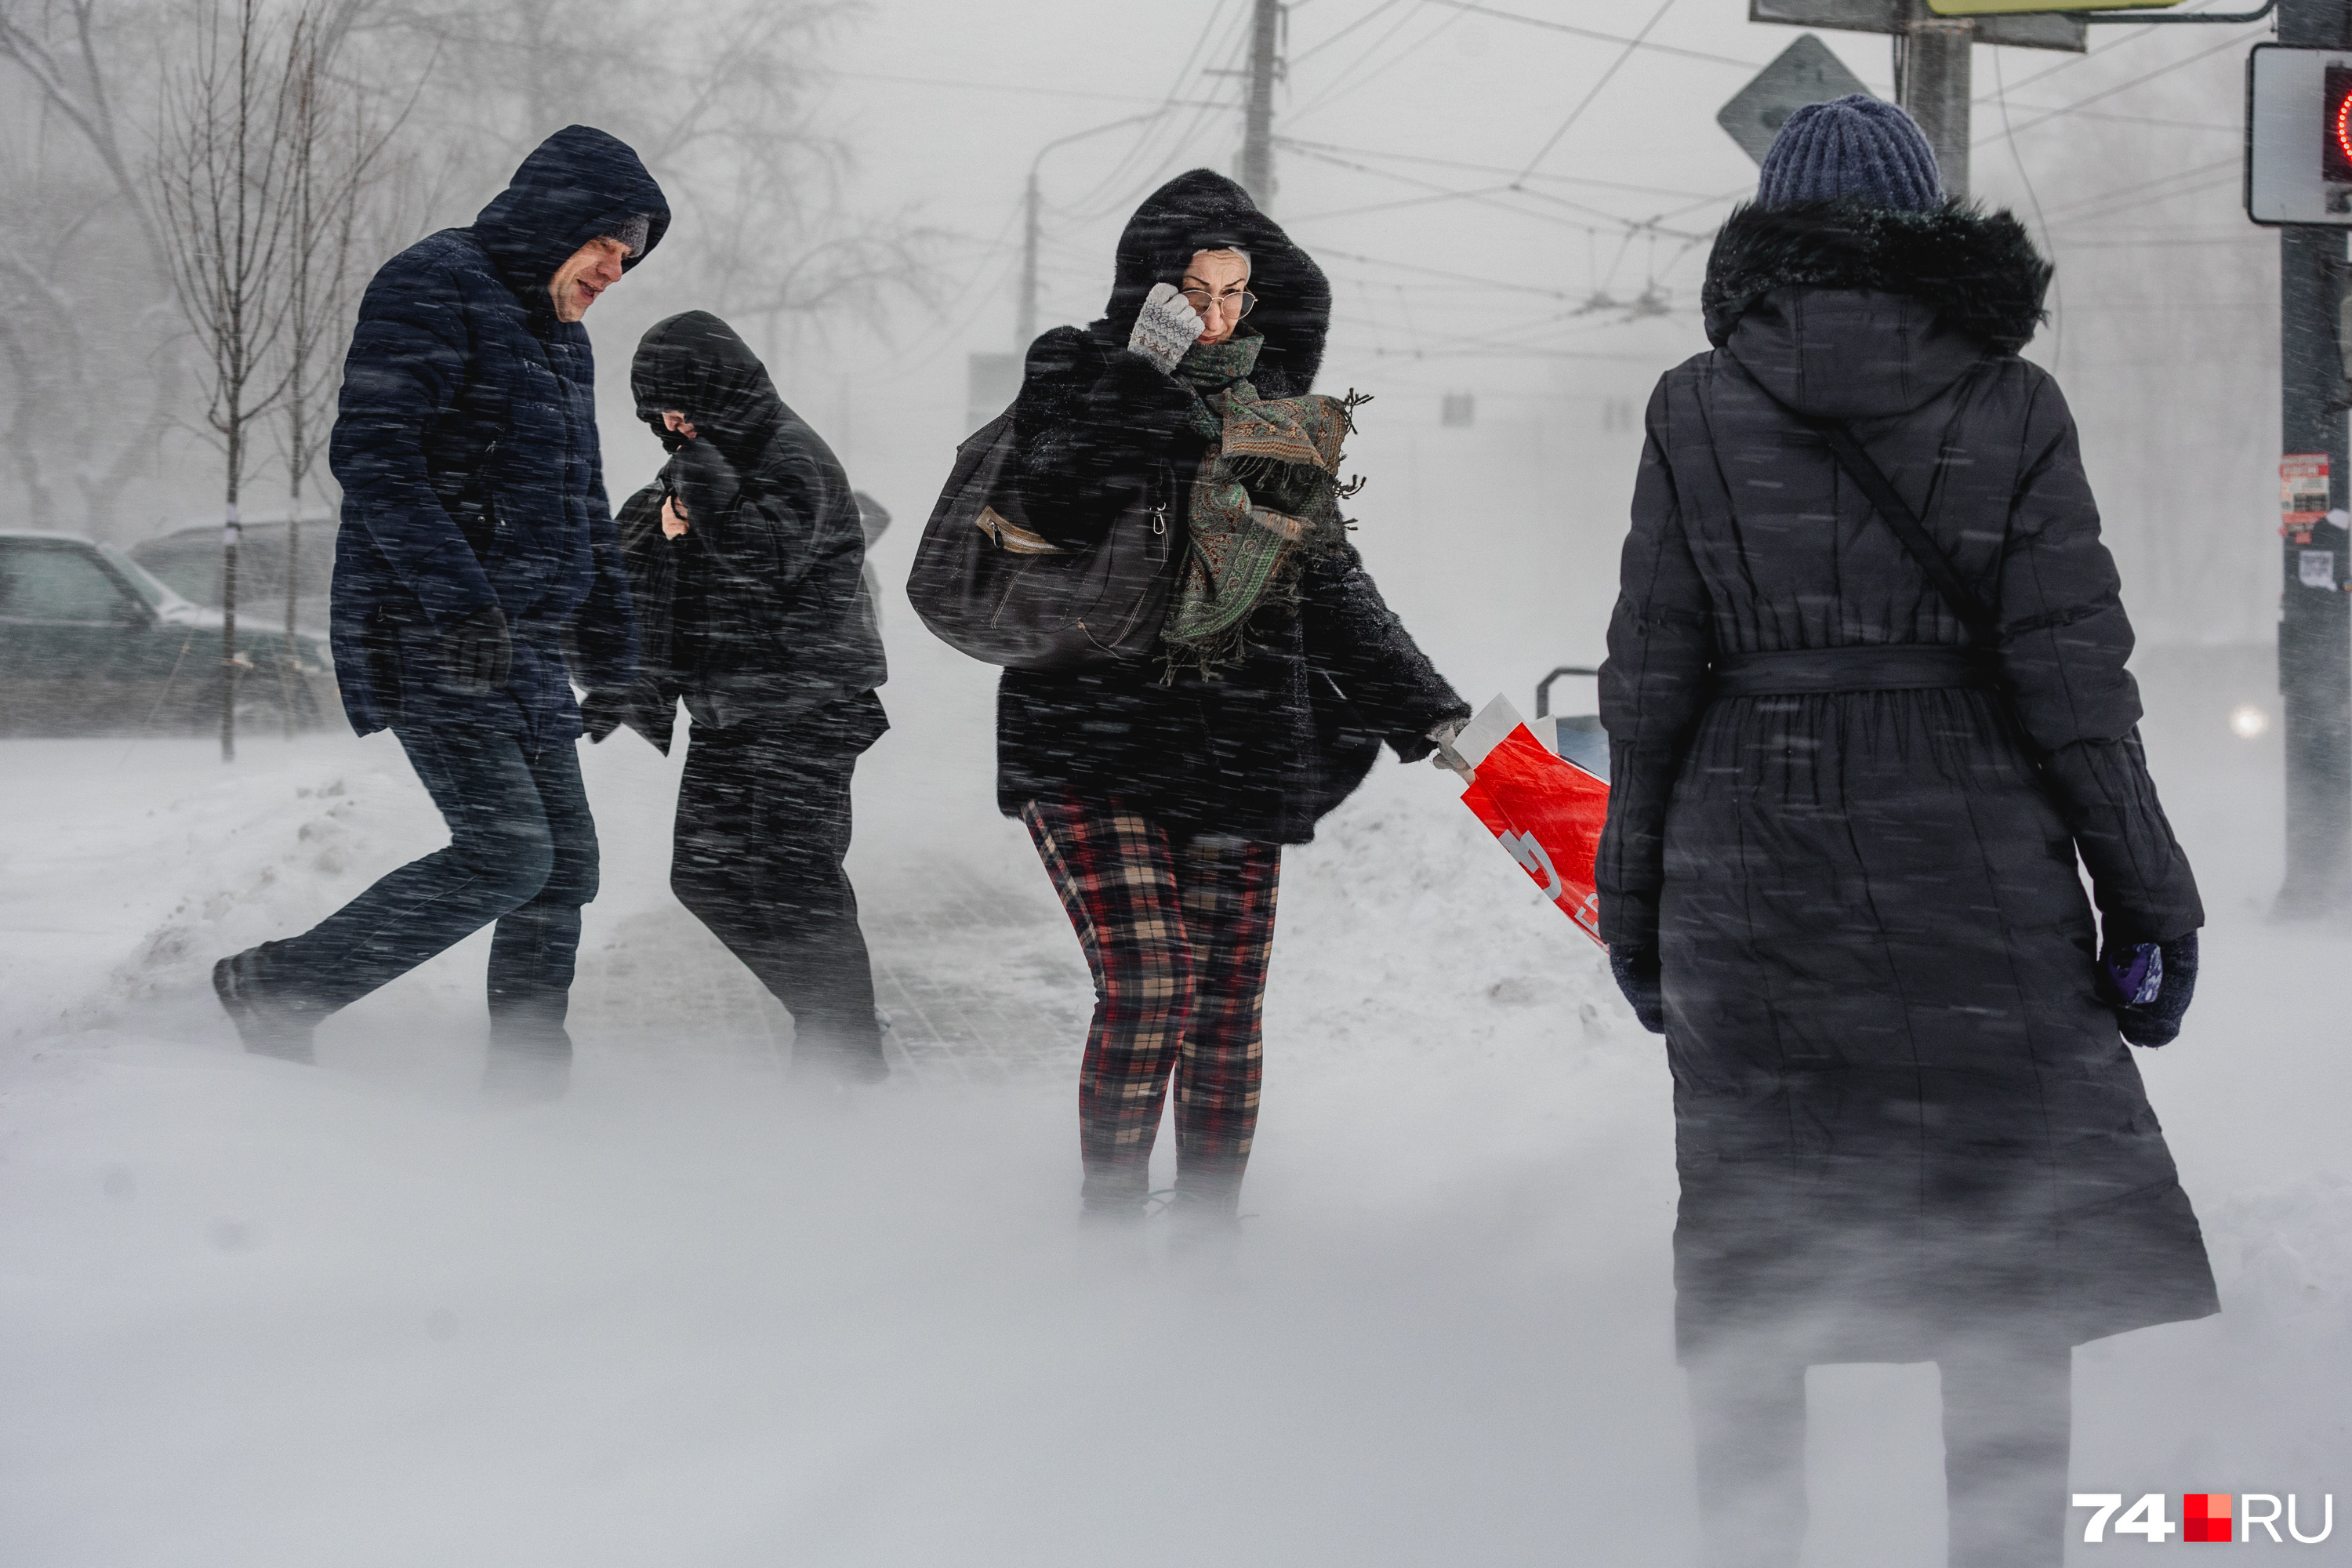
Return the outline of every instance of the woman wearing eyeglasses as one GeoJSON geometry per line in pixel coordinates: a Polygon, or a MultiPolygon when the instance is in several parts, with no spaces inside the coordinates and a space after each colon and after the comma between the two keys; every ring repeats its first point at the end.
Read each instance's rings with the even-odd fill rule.
{"type": "Polygon", "coordinates": [[[1121,235],[1108,310],[1092,326],[1055,328],[1033,344],[1014,407],[1019,498],[1030,526],[1059,546],[1093,544],[1139,489],[1189,531],[1187,555],[1156,657],[1135,668],[1068,674],[1006,670],[999,688],[999,806],[1030,831],[1091,964],[1097,997],[1079,1082],[1084,1213],[1091,1222],[1138,1222],[1146,1212],[1149,1163],[1169,1079],[1176,1079],[1178,1160],[1173,1211],[1185,1237],[1232,1232],[1259,1100],[1260,1017],[1282,846],[1310,840],[1317,821],[1360,784],[1384,740],[1407,762],[1426,757],[1470,712],[1386,607],[1346,534],[1337,476],[1351,402],[1310,395],[1328,331],[1330,290],[1320,270],[1230,179],[1199,169],[1170,182],[1141,205],[1121,235]]]}

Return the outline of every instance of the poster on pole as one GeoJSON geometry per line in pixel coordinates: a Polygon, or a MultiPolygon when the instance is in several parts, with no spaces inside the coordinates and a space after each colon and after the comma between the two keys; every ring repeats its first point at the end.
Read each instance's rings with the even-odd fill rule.
{"type": "Polygon", "coordinates": [[[2327,453],[2288,454],[2281,458],[2281,534],[2302,545],[2311,543],[2315,528],[2326,519],[2329,509],[2330,458],[2327,453]]]}

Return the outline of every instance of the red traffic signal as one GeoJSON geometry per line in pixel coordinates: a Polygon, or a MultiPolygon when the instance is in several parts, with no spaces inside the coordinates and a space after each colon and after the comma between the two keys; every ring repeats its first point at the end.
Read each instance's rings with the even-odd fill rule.
{"type": "Polygon", "coordinates": [[[2325,71],[2323,102],[2325,110],[2321,175],[2329,184],[2352,184],[2352,67],[2329,65],[2325,71]]]}

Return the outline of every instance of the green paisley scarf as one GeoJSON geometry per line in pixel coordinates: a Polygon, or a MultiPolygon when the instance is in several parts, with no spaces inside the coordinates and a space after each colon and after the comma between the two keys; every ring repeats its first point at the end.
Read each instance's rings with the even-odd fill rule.
{"type": "Polygon", "coordinates": [[[1194,345],[1176,373],[1200,395],[1189,414],[1192,427],[1208,442],[1190,496],[1190,552],[1161,634],[1171,667],[1212,670],[1244,656],[1244,630],[1251,616],[1268,600],[1292,595],[1307,558],[1338,551],[1347,530],[1338,504],[1358,487],[1338,483],[1343,440],[1353,432],[1352,409],[1367,398],[1320,395],[1262,401],[1249,379],[1264,339],[1254,335],[1214,345],[1194,345]]]}

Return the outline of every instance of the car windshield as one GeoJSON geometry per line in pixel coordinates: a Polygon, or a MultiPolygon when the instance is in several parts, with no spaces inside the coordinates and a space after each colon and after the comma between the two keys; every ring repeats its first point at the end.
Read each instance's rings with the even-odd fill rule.
{"type": "Polygon", "coordinates": [[[100,543],[96,547],[113,569],[131,585],[151,608],[161,612],[168,607],[188,604],[184,597],[163,584],[125,553],[110,545],[100,543]]]}

